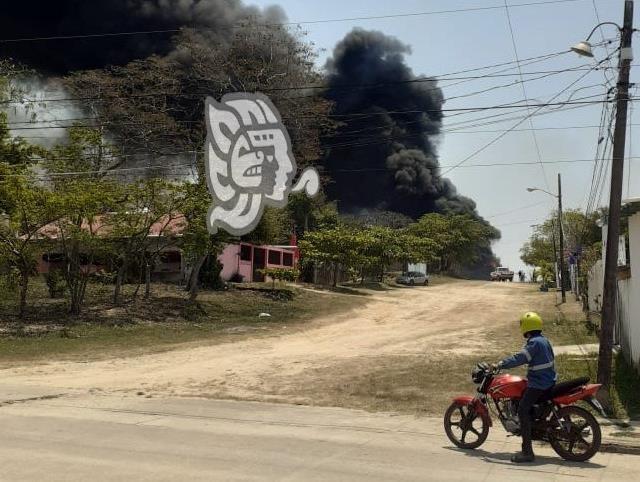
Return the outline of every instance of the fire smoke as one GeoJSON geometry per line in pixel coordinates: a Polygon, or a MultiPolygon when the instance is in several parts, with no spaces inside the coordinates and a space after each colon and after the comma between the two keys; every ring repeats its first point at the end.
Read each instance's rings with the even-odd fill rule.
{"type": "Polygon", "coordinates": [[[49,37],[72,37],[129,32],[144,32],[164,30],[175,30],[186,27],[202,30],[203,34],[212,41],[223,42],[233,35],[233,25],[248,19],[269,23],[281,22],[286,19],[283,10],[277,6],[262,9],[246,6],[239,0],[25,0],[5,2],[0,20],[0,30],[4,39],[34,39],[29,41],[0,43],[0,56],[14,58],[48,75],[61,75],[72,71],[102,68],[111,65],[123,65],[135,59],[142,59],[154,54],[165,55],[171,52],[174,32],[100,37],[45,40],[49,37]]]}
{"type": "Polygon", "coordinates": [[[325,167],[334,181],[329,187],[329,195],[339,202],[340,209],[346,212],[357,212],[363,209],[379,209],[395,211],[416,218],[427,212],[448,212],[477,215],[474,201],[458,194],[453,184],[440,176],[437,143],[442,123],[443,94],[435,79],[416,77],[405,61],[405,55],[410,53],[410,47],[380,32],[354,29],[334,49],[333,56],[327,63],[329,86],[327,97],[335,103],[336,120],[343,121],[335,136],[326,141],[328,147],[325,167]]]}

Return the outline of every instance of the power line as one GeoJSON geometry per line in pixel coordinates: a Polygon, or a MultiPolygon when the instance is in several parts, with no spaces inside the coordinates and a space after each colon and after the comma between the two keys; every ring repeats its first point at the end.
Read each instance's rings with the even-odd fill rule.
{"type": "MultiPolygon", "coordinates": [[[[518,71],[520,75],[521,83],[520,83],[522,90],[525,103],[527,107],[527,114],[529,114],[529,102],[520,64],[514,32],[508,7],[507,0],[504,0],[506,17],[511,38],[516,62],[517,62],[518,71]]],[[[544,182],[548,191],[549,189],[549,184],[542,160],[541,150],[537,138],[536,133],[533,129],[531,133],[537,155],[542,171],[544,182]]],[[[532,130],[534,127],[532,117],[528,115],[528,122],[532,130]]]]}
{"type": "MultiPolygon", "coordinates": [[[[267,23],[254,25],[260,27],[281,27],[355,21],[413,17],[435,15],[469,12],[493,10],[501,9],[506,7],[495,5],[497,6],[473,7],[444,10],[418,12],[372,16],[351,17],[302,21],[277,23],[267,23]]],[[[126,36],[149,35],[179,33],[182,29],[173,29],[138,31],[69,35],[38,37],[10,39],[0,39],[0,43],[11,43],[44,41],[89,39],[126,36]]],[[[508,5],[514,8],[579,2],[585,0],[548,0],[546,1],[521,3],[508,5]]],[[[221,26],[213,28],[193,27],[186,27],[196,31],[225,30],[232,30],[246,27],[246,25],[240,24],[229,26],[221,26]]]]}
{"type": "MultiPolygon", "coordinates": [[[[264,87],[256,90],[262,92],[284,92],[300,90],[350,89],[358,89],[379,88],[393,85],[430,82],[438,80],[479,80],[491,78],[499,78],[520,76],[520,73],[497,73],[472,76],[449,77],[445,78],[441,76],[427,77],[419,77],[414,79],[382,82],[367,84],[344,84],[338,85],[322,84],[296,85],[276,87],[264,87]]],[[[115,99],[129,99],[155,97],[176,97],[197,98],[209,96],[212,92],[174,92],[161,91],[157,92],[123,95],[85,96],[41,99],[6,100],[0,102],[0,105],[20,105],[28,103],[40,103],[94,101],[111,101],[115,99]]],[[[566,69],[525,72],[521,75],[541,75],[545,77],[551,75],[594,70],[593,67],[577,67],[566,69]]],[[[310,95],[299,97],[293,97],[293,99],[312,97],[316,95],[310,95]]],[[[531,81],[539,79],[528,79],[525,81],[531,81]]],[[[435,90],[443,87],[434,87],[435,90]]]]}
{"type": "MultiPolygon", "coordinates": [[[[477,149],[454,166],[446,170],[442,175],[443,176],[464,164],[500,140],[512,130],[516,128],[532,115],[532,114],[528,114],[524,119],[520,120],[511,127],[481,147],[477,149]]],[[[551,98],[549,102],[553,101],[557,97],[568,90],[579,82],[588,75],[592,71],[588,71],[570,84],[558,94],[551,98]]],[[[533,114],[534,114],[543,108],[539,106],[533,114]]],[[[596,66],[603,62],[601,60],[596,66]]]]}
{"type": "MultiPolygon", "coordinates": [[[[372,112],[366,112],[346,114],[332,114],[327,117],[333,118],[365,118],[379,116],[413,114],[439,113],[444,112],[480,112],[490,110],[497,110],[521,108],[521,105],[511,104],[504,104],[500,105],[471,107],[465,108],[439,109],[407,110],[372,112]]],[[[535,107],[539,110],[545,107],[562,106],[597,105],[614,102],[614,100],[602,100],[598,101],[580,101],[558,102],[551,102],[535,104],[529,104],[529,107],[535,107]]],[[[27,130],[34,129],[38,130],[51,129],[63,129],[75,127],[73,124],[68,126],[43,126],[21,127],[11,128],[12,131],[19,130],[27,130]]],[[[133,125],[149,125],[145,123],[135,123],[129,122],[119,123],[107,122],[84,127],[97,127],[101,126],[106,127],[116,125],[120,126],[133,125]]],[[[81,118],[73,118],[42,121],[43,122],[68,122],[95,121],[95,118],[83,117],[81,118]]],[[[35,122],[29,121],[18,121],[20,122],[6,123],[10,126],[15,125],[33,124],[35,122]]],[[[198,124],[203,121],[180,121],[172,120],[179,124],[198,124]]],[[[305,118],[316,118],[312,116],[297,115],[296,119],[305,118]]],[[[640,98],[629,98],[631,102],[640,98]]],[[[531,116],[525,116],[524,120],[531,116]]]]}
{"type": "Polygon", "coordinates": [[[496,214],[489,216],[485,216],[484,218],[488,220],[488,219],[492,219],[506,215],[511,214],[535,207],[545,204],[547,204],[547,201],[541,201],[543,202],[539,202],[532,204],[524,206],[507,211],[496,214]]]}
{"type": "MultiPolygon", "coordinates": [[[[25,177],[33,179],[48,180],[54,177],[69,177],[99,174],[107,175],[108,174],[141,171],[168,170],[184,168],[190,170],[192,167],[192,162],[187,164],[158,165],[124,168],[120,168],[97,170],[58,172],[53,172],[45,174],[30,175],[26,174],[5,174],[0,177],[0,181],[7,178],[20,177],[25,177]]],[[[469,168],[504,167],[515,167],[531,165],[537,165],[539,161],[525,161],[517,162],[496,163],[468,164],[460,167],[469,168]]],[[[386,168],[337,169],[326,171],[333,173],[337,172],[344,173],[383,172],[393,172],[393,170],[386,168]]],[[[552,160],[542,161],[547,164],[593,163],[594,159],[564,159],[562,160],[552,160]]],[[[168,153],[161,153],[156,157],[167,157],[199,153],[204,151],[195,151],[187,151],[168,153]]],[[[33,161],[58,160],[70,160],[70,157],[49,157],[45,158],[34,158],[33,161]]],[[[106,160],[116,161],[124,158],[136,157],[136,155],[113,156],[106,160]]],[[[435,169],[452,167],[449,165],[443,165],[439,166],[434,166],[435,169]]],[[[638,159],[639,157],[626,159],[638,159]]]]}

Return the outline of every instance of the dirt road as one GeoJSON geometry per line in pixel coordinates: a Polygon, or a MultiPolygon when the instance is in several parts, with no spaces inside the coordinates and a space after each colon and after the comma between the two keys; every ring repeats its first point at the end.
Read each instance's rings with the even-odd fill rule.
{"type": "MultiPolygon", "coordinates": [[[[59,362],[43,365],[18,367],[0,371],[3,383],[14,385],[31,385],[52,388],[61,392],[88,391],[102,393],[117,393],[144,396],[187,396],[310,403],[309,385],[321,378],[332,380],[350,371],[350,379],[356,379],[382,360],[416,359],[425,360],[446,360],[452,357],[482,353],[494,348],[496,341],[487,332],[496,333],[513,322],[519,312],[535,307],[539,309],[541,301],[553,307],[553,297],[537,293],[534,286],[511,283],[457,281],[440,285],[376,293],[364,308],[329,319],[318,319],[303,330],[283,330],[279,336],[261,337],[220,345],[196,347],[137,357],[84,363],[59,362]]],[[[331,303],[333,297],[346,295],[327,293],[327,303],[331,303]]]]}

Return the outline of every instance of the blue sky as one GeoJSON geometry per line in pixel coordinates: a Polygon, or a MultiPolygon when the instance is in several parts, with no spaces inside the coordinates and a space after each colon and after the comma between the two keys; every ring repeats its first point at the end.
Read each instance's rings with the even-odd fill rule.
{"type": "MultiPolygon", "coordinates": [[[[304,24],[308,37],[320,51],[319,66],[323,65],[336,43],[354,27],[379,30],[411,46],[413,52],[405,59],[417,75],[437,75],[516,60],[505,8],[497,9],[395,18],[304,24]]],[[[525,188],[532,186],[556,191],[557,174],[562,173],[564,205],[569,208],[585,207],[592,177],[593,162],[544,164],[544,173],[540,164],[508,167],[461,167],[448,174],[461,193],[474,199],[480,213],[502,231],[502,240],[493,248],[504,263],[516,270],[524,267],[519,258],[519,249],[531,233],[531,225],[544,220],[556,201],[540,192],[528,193],[525,188]]],[[[601,105],[594,105],[566,111],[561,110],[532,118],[534,128],[555,128],[535,131],[539,153],[530,130],[511,132],[468,161],[467,165],[479,164],[591,159],[595,156],[599,128],[561,129],[557,127],[596,126],[600,125],[601,105]]],[[[586,37],[597,23],[596,8],[601,21],[613,21],[622,24],[623,0],[595,0],[579,0],[574,2],[509,8],[518,58],[523,59],[562,51],[586,37]]],[[[291,22],[424,12],[504,5],[500,0],[485,2],[466,0],[332,0],[316,1],[284,0],[278,1],[254,0],[248,3],[264,6],[276,3],[283,7],[291,22]]],[[[441,165],[455,165],[514,125],[518,120],[503,121],[489,126],[458,128],[461,132],[450,132],[455,123],[463,121],[470,125],[471,119],[497,113],[496,112],[446,116],[439,151],[441,165]],[[468,132],[476,130],[490,130],[498,132],[468,132]]],[[[444,108],[462,108],[493,105],[523,100],[522,83],[448,101],[444,108]]],[[[586,73],[580,70],[525,83],[526,93],[532,103],[545,102],[586,73]]],[[[605,72],[594,70],[556,100],[566,100],[573,91],[572,99],[605,94],[605,72]]],[[[591,67],[595,62],[570,53],[522,68],[523,72],[565,70],[569,68],[591,67]]],[[[445,99],[511,83],[518,77],[505,77],[471,81],[447,87],[443,80],[445,99]]],[[[640,162],[632,160],[626,164],[623,197],[640,197],[640,162]]],[[[640,141],[634,142],[639,129],[632,126],[627,148],[630,157],[640,156],[640,141]]],[[[606,39],[617,36],[616,27],[606,26],[600,30],[606,39]]],[[[605,48],[600,47],[595,52],[598,59],[606,58],[605,48]]],[[[640,5],[636,5],[635,24],[640,26],[640,5]]],[[[526,121],[515,129],[528,129],[532,126],[526,121]]],[[[599,31],[591,38],[595,42],[603,40],[599,31]]],[[[610,69],[606,74],[615,82],[616,72],[610,69]]],[[[607,202],[608,188],[601,197],[601,204],[607,202]]],[[[513,4],[526,3],[530,0],[509,0],[513,4]]],[[[632,82],[637,74],[632,68],[632,82]]],[[[632,113],[633,124],[638,114],[632,113]]]]}

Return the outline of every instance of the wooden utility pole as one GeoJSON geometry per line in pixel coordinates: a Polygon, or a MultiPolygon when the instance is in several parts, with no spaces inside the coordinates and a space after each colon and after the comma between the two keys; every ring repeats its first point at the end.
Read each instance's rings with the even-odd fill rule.
{"type": "Polygon", "coordinates": [[[561,297],[562,303],[566,303],[565,275],[565,266],[564,259],[565,255],[564,250],[563,217],[562,206],[562,196],[561,179],[561,175],[562,174],[558,173],[558,221],[559,225],[560,261],[560,276],[561,297]]]}
{"type": "Polygon", "coordinates": [[[612,166],[605,263],[602,316],[598,365],[598,383],[604,384],[603,397],[607,396],[611,380],[613,331],[616,318],[617,279],[618,241],[620,233],[620,221],[622,197],[623,178],[627,117],[629,80],[632,57],[631,50],[633,30],[633,0],[625,0],[624,21],[621,33],[621,42],[619,62],[619,72],[616,96],[616,120],[613,143],[612,166]]]}

